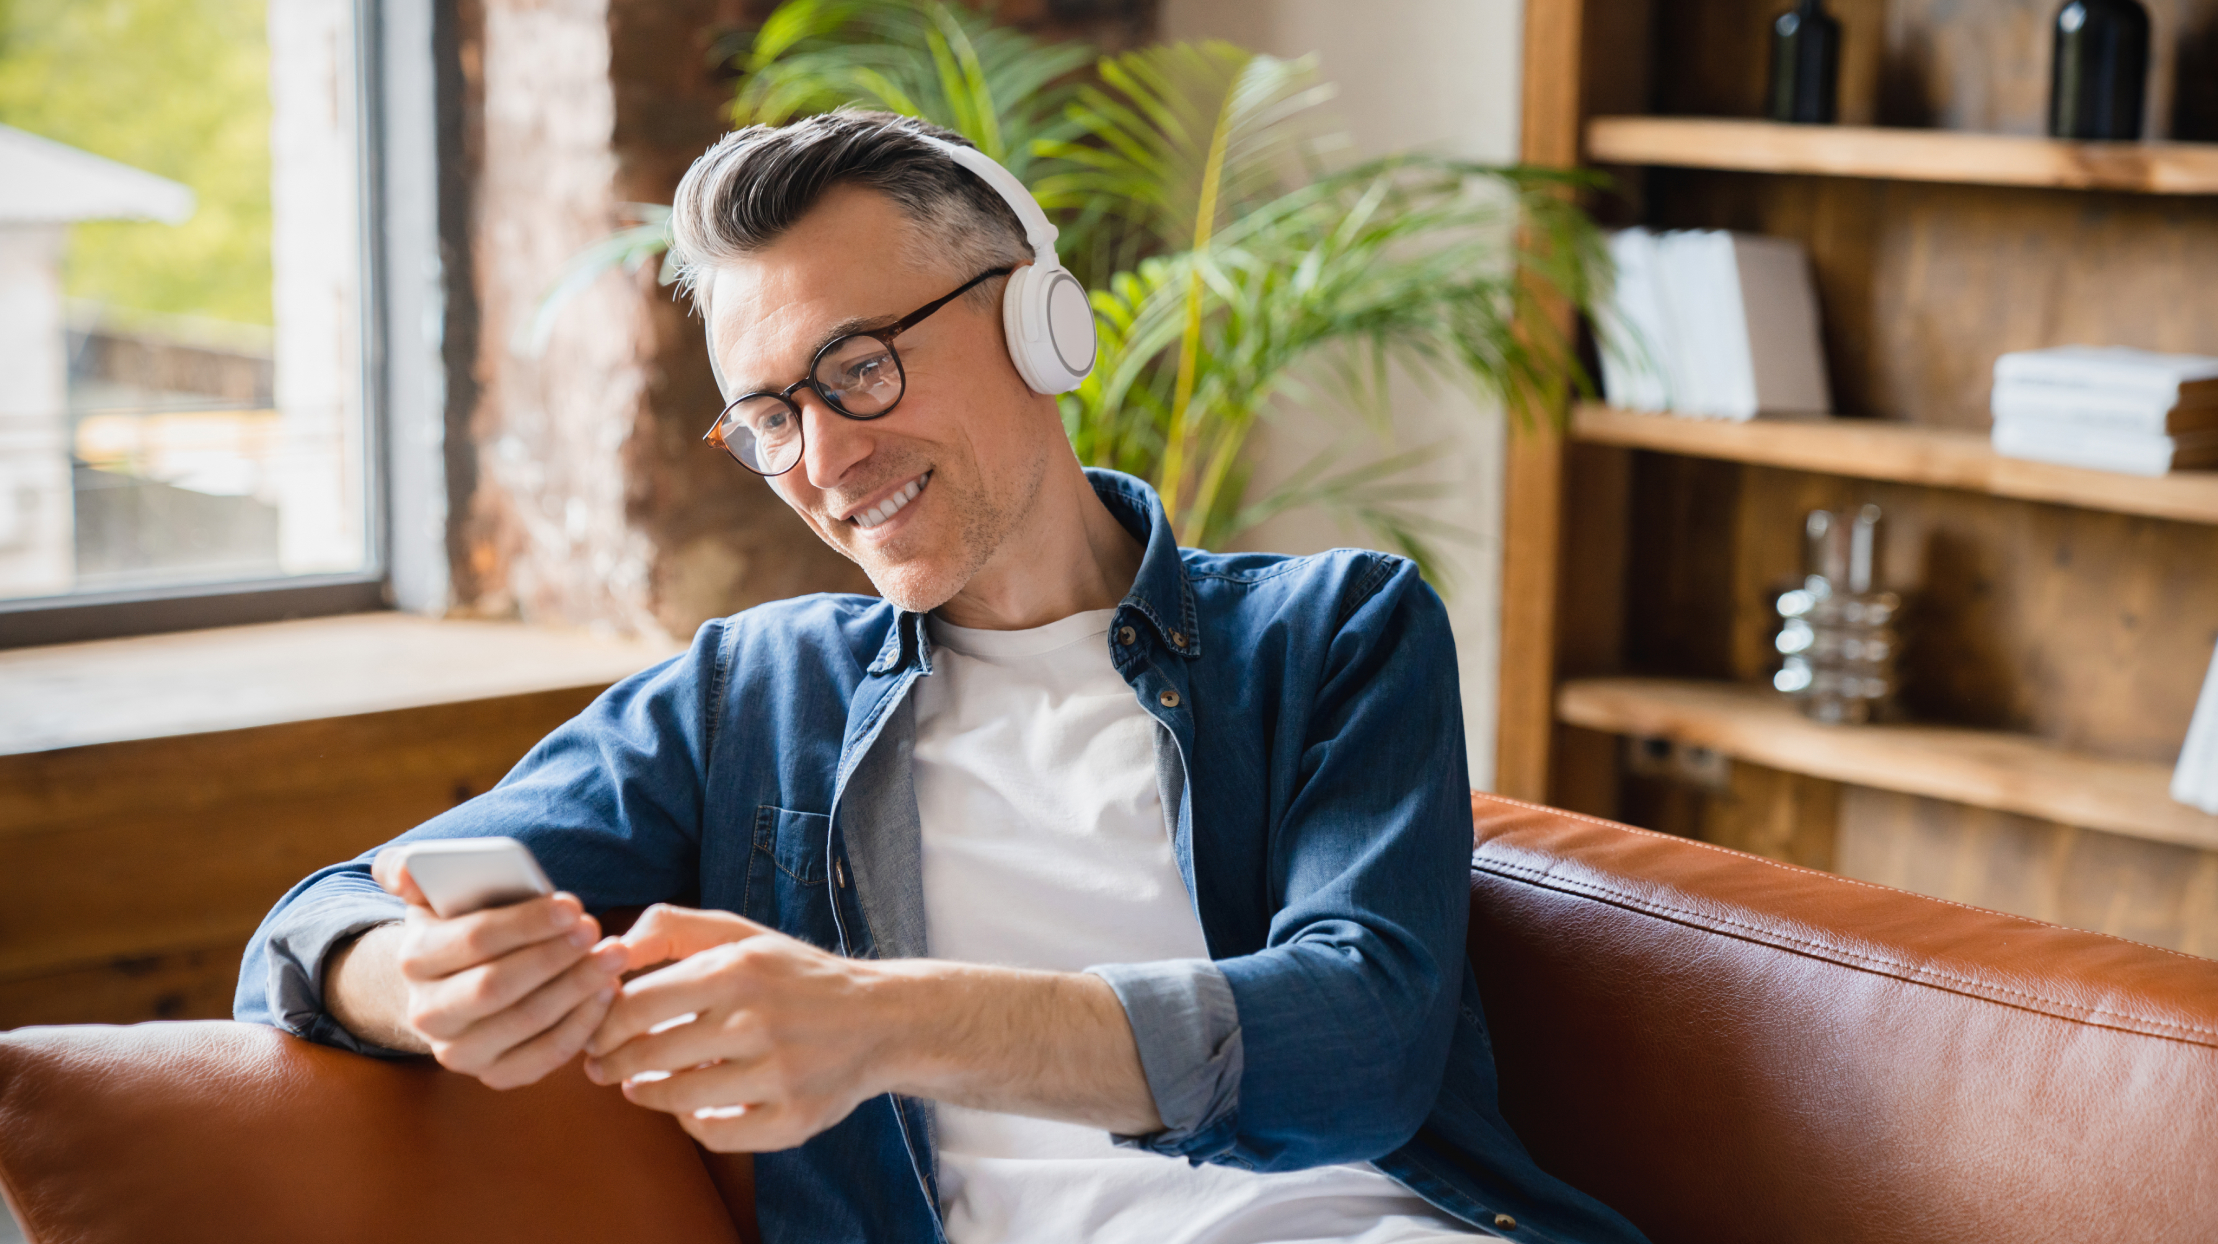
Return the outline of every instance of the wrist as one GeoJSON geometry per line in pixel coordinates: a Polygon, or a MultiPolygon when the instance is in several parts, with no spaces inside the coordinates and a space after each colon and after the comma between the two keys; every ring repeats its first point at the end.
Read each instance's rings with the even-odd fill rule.
{"type": "Polygon", "coordinates": [[[949,1002],[967,992],[963,966],[937,961],[935,960],[856,961],[863,1004],[858,1029],[876,1035],[866,1055],[862,1076],[873,1095],[886,1091],[909,1096],[933,1097],[952,1074],[963,1042],[960,1034],[946,1031],[964,1009],[949,1002]]]}
{"type": "Polygon", "coordinates": [[[372,926],[333,947],[325,961],[321,984],[323,1010],[358,1040],[387,1049],[411,1053],[429,1053],[429,1044],[406,1023],[407,991],[398,969],[397,948],[402,926],[397,920],[372,926]]]}

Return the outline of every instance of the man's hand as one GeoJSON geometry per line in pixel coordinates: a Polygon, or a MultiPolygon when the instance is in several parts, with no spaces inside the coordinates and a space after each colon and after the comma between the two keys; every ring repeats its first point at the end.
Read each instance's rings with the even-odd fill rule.
{"type": "Polygon", "coordinates": [[[648,910],[624,938],[633,969],[676,961],[628,982],[587,1046],[586,1074],[600,1083],[621,1082],[630,1101],[673,1114],[689,1133],[711,1150],[763,1152],[793,1147],[840,1121],[865,1099],[890,1091],[973,1107],[1086,1123],[1136,1135],[1161,1129],[1127,1019],[1112,989],[1097,977],[922,960],[856,960],[835,956],[738,916],[659,905],[648,910]]]}
{"type": "Polygon", "coordinates": [[[372,873],[385,889],[410,903],[404,922],[374,929],[335,955],[327,976],[327,1004],[335,1017],[356,1036],[391,1048],[430,1053],[443,1065],[501,1090],[533,1083],[577,1055],[613,1002],[627,954],[614,938],[595,946],[600,927],[572,894],[558,894],[444,920],[433,913],[404,867],[405,849],[387,849],[378,856],[372,873]]]}
{"type": "Polygon", "coordinates": [[[629,1100],[671,1114],[702,1144],[717,1151],[769,1151],[793,1147],[841,1120],[863,1100],[880,1092],[887,1034],[875,1015],[871,975],[860,961],[839,958],[733,914],[658,905],[647,910],[623,939],[635,967],[677,961],[629,982],[588,1045],[587,1075],[600,1083],[622,1082],[629,1100]]]}

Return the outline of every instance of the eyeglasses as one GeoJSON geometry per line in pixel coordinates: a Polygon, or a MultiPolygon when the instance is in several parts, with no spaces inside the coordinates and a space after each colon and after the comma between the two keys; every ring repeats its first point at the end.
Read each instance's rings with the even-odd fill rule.
{"type": "Polygon", "coordinates": [[[831,410],[853,420],[872,420],[890,413],[905,393],[905,373],[894,345],[895,338],[984,281],[1013,272],[1014,267],[1002,267],[979,274],[954,291],[922,307],[885,328],[852,333],[834,339],[817,352],[805,377],[782,391],[750,392],[730,402],[703,439],[722,449],[748,469],[764,476],[778,476],[792,469],[801,459],[804,446],[803,414],[791,396],[804,388],[816,393],[831,410]]]}

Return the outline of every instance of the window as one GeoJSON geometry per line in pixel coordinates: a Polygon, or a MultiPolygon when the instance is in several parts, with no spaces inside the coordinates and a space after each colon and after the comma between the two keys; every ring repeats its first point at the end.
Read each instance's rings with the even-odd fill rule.
{"type": "Polygon", "coordinates": [[[324,588],[325,600],[289,610],[308,613],[375,603],[381,560],[365,219],[366,124],[355,0],[0,0],[0,625],[43,611],[138,610],[143,623],[95,623],[90,634],[145,628],[162,601],[215,600],[324,588]]]}

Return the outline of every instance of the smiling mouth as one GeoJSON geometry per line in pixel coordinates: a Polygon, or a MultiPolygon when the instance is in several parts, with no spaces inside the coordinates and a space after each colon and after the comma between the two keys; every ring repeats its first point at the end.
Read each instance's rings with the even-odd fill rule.
{"type": "Polygon", "coordinates": [[[914,500],[931,480],[933,472],[926,472],[877,505],[852,515],[846,520],[864,530],[869,530],[889,520],[914,500]]]}

